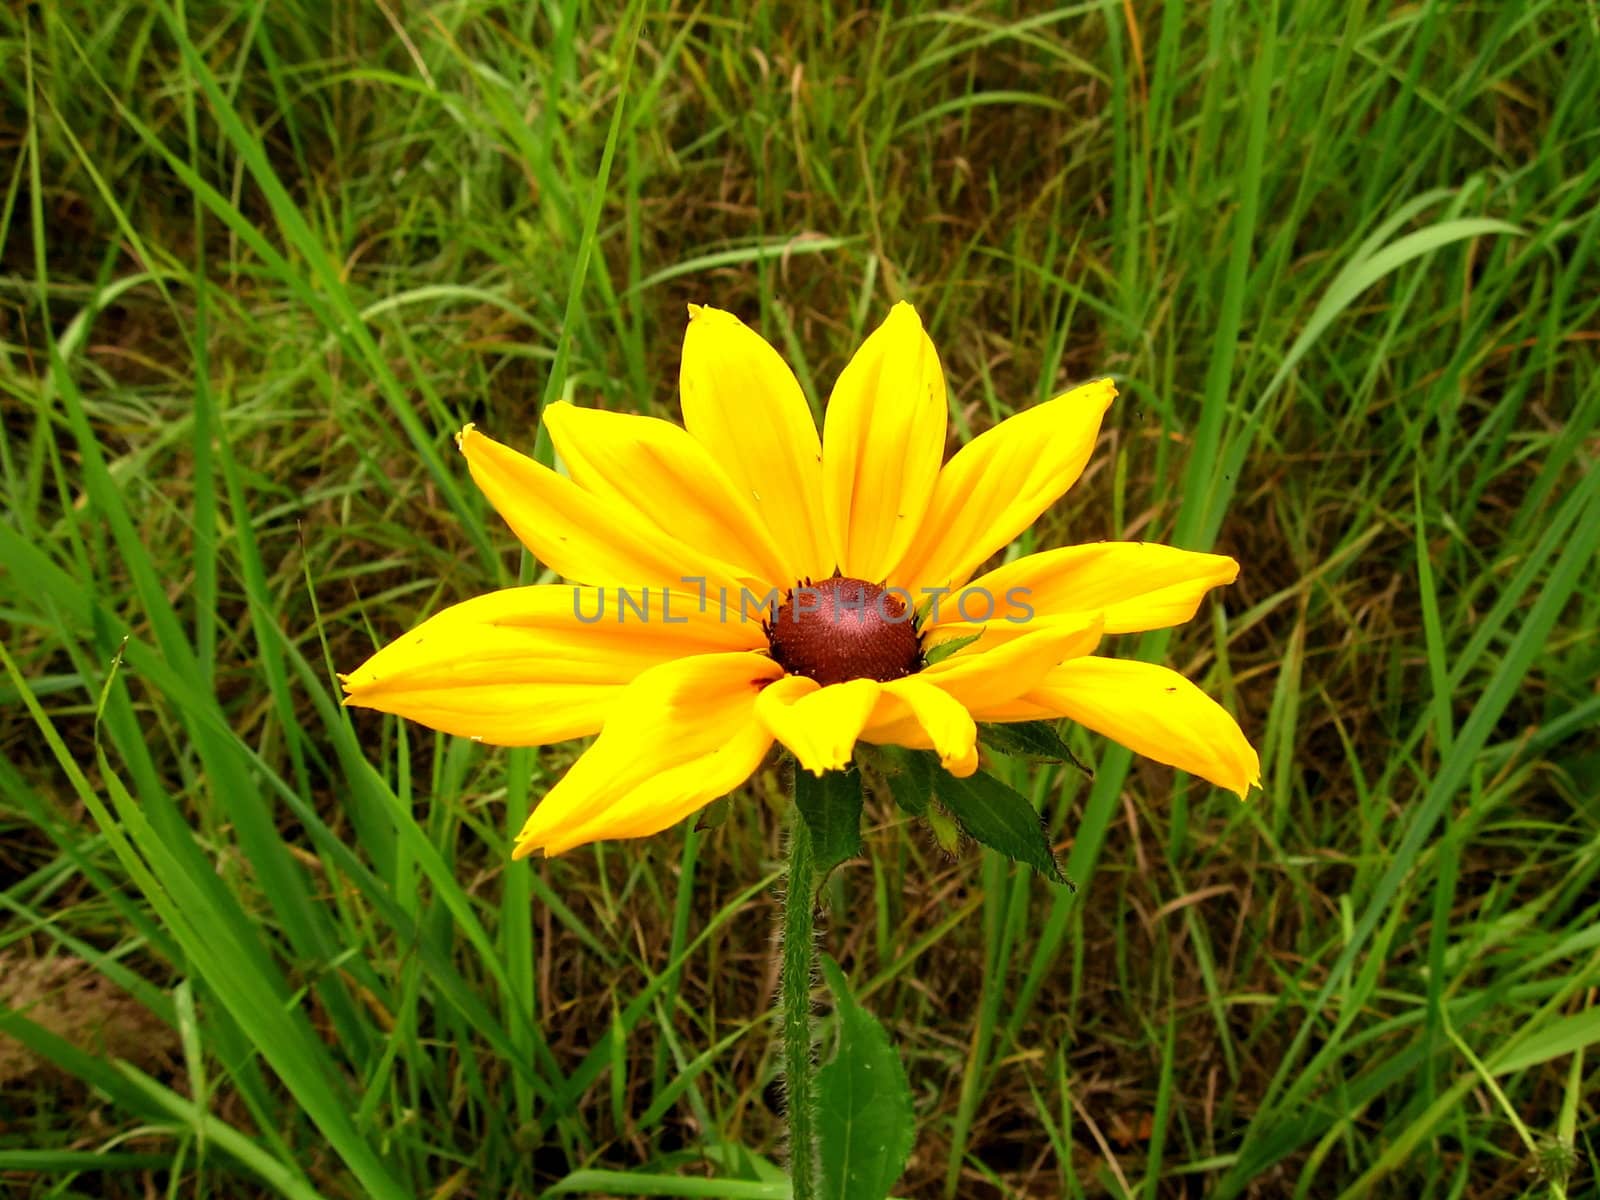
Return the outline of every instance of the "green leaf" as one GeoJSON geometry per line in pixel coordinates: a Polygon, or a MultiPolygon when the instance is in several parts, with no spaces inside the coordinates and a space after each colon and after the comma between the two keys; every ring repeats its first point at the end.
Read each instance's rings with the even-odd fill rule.
{"type": "Polygon", "coordinates": [[[1052,721],[1035,720],[1017,723],[985,724],[979,725],[979,736],[982,744],[1001,753],[1026,757],[1057,761],[1065,761],[1067,748],[1059,736],[1052,721]]]}
{"type": "Polygon", "coordinates": [[[1600,1040],[1600,1009],[1590,1008],[1581,1012],[1564,1016],[1552,1021],[1542,1029],[1528,1037],[1492,1063],[1493,1074],[1502,1075],[1523,1070],[1561,1056],[1578,1053],[1600,1040]]]}
{"type": "Polygon", "coordinates": [[[1055,860],[1040,817],[1027,798],[992,776],[980,773],[964,778],[958,778],[941,769],[936,776],[935,791],[938,798],[950,811],[968,836],[1016,861],[1024,862],[1052,882],[1067,883],[1055,860]]]}
{"type": "Polygon", "coordinates": [[[977,633],[952,639],[938,644],[924,653],[924,666],[930,666],[949,657],[958,651],[975,642],[983,635],[981,630],[977,633]]]}
{"type": "Polygon", "coordinates": [[[572,1173],[546,1190],[545,1195],[591,1195],[702,1198],[709,1200],[785,1200],[793,1194],[788,1182],[758,1182],[724,1179],[695,1179],[672,1175],[591,1169],[582,1169],[572,1173]]]}
{"type": "Polygon", "coordinates": [[[890,791],[897,805],[908,814],[915,817],[926,816],[933,793],[933,773],[937,765],[935,756],[931,752],[906,750],[896,747],[885,747],[883,754],[889,768],[887,780],[890,791]]]}
{"type": "Polygon", "coordinates": [[[838,1048],[834,1056],[816,1075],[821,1194],[833,1200],[883,1200],[903,1173],[915,1140],[914,1112],[906,1074],[881,1024],[855,1002],[842,969],[825,953],[820,959],[821,970],[835,998],[839,1024],[838,1048]]]}
{"type": "Polygon", "coordinates": [[[731,810],[731,797],[722,797],[709,803],[700,813],[695,821],[694,828],[698,831],[706,831],[720,828],[725,822],[731,810]]]}
{"type": "Polygon", "coordinates": [[[854,766],[844,771],[829,771],[818,777],[796,763],[795,770],[795,793],[797,807],[810,833],[818,878],[824,877],[837,865],[861,852],[860,823],[863,804],[860,773],[854,766]]]}
{"type": "Polygon", "coordinates": [[[1014,723],[980,725],[980,738],[985,745],[1000,753],[1054,762],[1070,762],[1092,778],[1094,774],[1078,760],[1059,735],[1055,721],[1037,720],[1014,723]]]}
{"type": "Polygon", "coordinates": [[[955,855],[959,849],[961,832],[959,825],[942,809],[937,807],[930,807],[927,813],[927,818],[936,840],[943,852],[949,855],[955,855]]]}

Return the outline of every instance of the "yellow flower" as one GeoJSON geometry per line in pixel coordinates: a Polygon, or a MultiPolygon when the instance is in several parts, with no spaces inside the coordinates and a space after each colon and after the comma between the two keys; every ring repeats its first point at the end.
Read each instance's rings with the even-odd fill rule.
{"type": "Polygon", "coordinates": [[[937,354],[912,306],[899,303],[862,345],[834,386],[820,439],[798,382],[772,346],[728,312],[692,305],[679,378],[684,424],[552,403],[544,420],[567,474],[551,470],[467,426],[457,438],[473,478],[531,553],[568,583],[493,591],[441,611],[343,677],[348,703],[391,712],[450,733],[498,744],[533,745],[601,735],[534,809],[514,852],[555,854],[598,839],[646,836],[667,828],[745,782],[777,740],[816,774],[846,766],[858,741],[933,750],[956,776],[976,770],[978,723],[1067,717],[1150,757],[1245,795],[1259,777],[1258,758],[1231,716],[1183,677],[1163,667],[1091,655],[1102,635],[1169,627],[1192,618],[1205,591],[1237,577],[1234,559],[1135,542],[1100,542],[1026,555],[975,579],[973,572],[1032,523],[1082,473],[1115,390],[1108,379],[1086,384],[1002,422],[941,464],[947,429],[946,387],[937,354]]]}

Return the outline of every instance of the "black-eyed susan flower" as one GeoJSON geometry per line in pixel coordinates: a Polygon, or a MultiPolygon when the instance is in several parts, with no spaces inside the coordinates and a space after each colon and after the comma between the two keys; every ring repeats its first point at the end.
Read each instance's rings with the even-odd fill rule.
{"type": "Polygon", "coordinates": [[[741,785],[778,741],[813,773],[845,768],[858,741],[933,750],[954,776],[976,770],[978,724],[1067,717],[1136,751],[1244,795],[1258,779],[1258,758],[1232,717],[1188,680],[1164,667],[1092,654],[1103,635],[1163,628],[1190,619],[1207,590],[1237,577],[1234,559],[1144,543],[1102,542],[1034,553],[973,576],[1079,478],[1116,390],[1108,379],[1088,383],[1003,421],[942,462],[948,427],[945,382],[936,352],[912,306],[898,303],[837,379],[820,438],[797,380],[772,346],[728,312],[692,307],[679,374],[683,423],[554,403],[544,421],[566,473],[556,472],[468,427],[456,439],[475,481],[532,555],[568,583],[496,590],[439,612],[343,678],[349,703],[398,714],[445,732],[505,745],[535,745],[600,734],[534,811],[516,842],[517,856],[661,831],[741,785]]]}

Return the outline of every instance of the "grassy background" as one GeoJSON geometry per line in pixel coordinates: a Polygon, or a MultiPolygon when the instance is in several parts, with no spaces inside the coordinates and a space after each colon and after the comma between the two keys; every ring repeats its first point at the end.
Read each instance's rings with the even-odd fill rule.
{"type": "Polygon", "coordinates": [[[880,802],[864,858],[834,875],[823,940],[903,1049],[921,1122],[906,1197],[1593,1196],[1600,1127],[1600,571],[1600,256],[1600,33],[1591,4],[1088,3],[1052,10],[642,4],[45,3],[0,10],[0,489],[0,1191],[17,1196],[495,1197],[549,1193],[777,1197],[780,1100],[767,1020],[785,786],[775,765],[759,774],[725,824],[513,867],[508,835],[575,750],[500,752],[337,707],[332,676],[440,605],[532,574],[449,446],[464,420],[530,448],[543,398],[672,414],[685,301],[733,307],[783,348],[815,399],[894,298],[917,302],[942,352],[961,436],[1091,374],[1114,372],[1122,392],[1090,471],[1029,544],[1134,536],[1236,554],[1244,576],[1188,627],[1115,647],[1175,664],[1234,709],[1262,752],[1266,792],[1248,805],[1071,731],[1094,773],[1024,773],[1080,888],[1059,892],[970,848],[954,858],[880,802]]]}

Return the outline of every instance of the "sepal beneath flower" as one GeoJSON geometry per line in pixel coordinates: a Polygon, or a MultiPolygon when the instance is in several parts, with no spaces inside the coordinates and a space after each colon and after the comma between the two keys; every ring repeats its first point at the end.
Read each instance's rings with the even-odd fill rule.
{"type": "Polygon", "coordinates": [[[925,752],[887,746],[881,748],[880,754],[887,767],[885,774],[889,790],[897,805],[911,817],[928,817],[933,796],[933,774],[938,765],[935,756],[925,752]]]}
{"type": "Polygon", "coordinates": [[[796,765],[795,790],[796,806],[810,836],[816,874],[820,883],[837,866],[862,852],[860,829],[863,800],[860,772],[856,769],[828,771],[818,776],[796,765]]]}
{"type": "Polygon", "coordinates": [[[1060,884],[1069,883],[1056,861],[1040,815],[1027,798],[994,776],[982,772],[959,778],[941,770],[935,774],[934,792],[937,798],[956,820],[965,834],[980,843],[1032,868],[1047,880],[1060,884]]]}
{"type": "Polygon", "coordinates": [[[980,629],[976,632],[951,638],[930,646],[923,654],[924,667],[932,666],[950,657],[959,651],[977,642],[983,635],[985,631],[980,629]]]}
{"type": "Polygon", "coordinates": [[[935,805],[928,810],[928,823],[938,845],[948,855],[954,856],[959,851],[962,833],[960,826],[947,812],[935,805]]]}
{"type": "MultiPolygon", "coordinates": [[[[898,806],[910,816],[926,819],[942,848],[954,853],[961,834],[1030,867],[1052,882],[1070,884],[1057,864],[1040,815],[1028,799],[999,779],[982,771],[961,778],[940,767],[936,753],[885,746],[877,755],[883,777],[898,806]]],[[[1044,745],[1041,739],[1024,733],[1015,744],[1044,745]]],[[[990,727],[983,729],[985,737],[994,730],[990,727]]]]}
{"type": "Polygon", "coordinates": [[[1092,780],[1093,772],[1080,761],[1060,736],[1055,723],[1048,720],[1035,720],[1003,724],[982,724],[979,728],[980,743],[984,748],[1002,754],[1046,762],[1071,763],[1092,780]]]}
{"type": "Polygon", "coordinates": [[[693,827],[697,832],[708,832],[718,829],[725,823],[732,810],[732,800],[730,796],[724,796],[710,802],[696,817],[693,827]]]}

